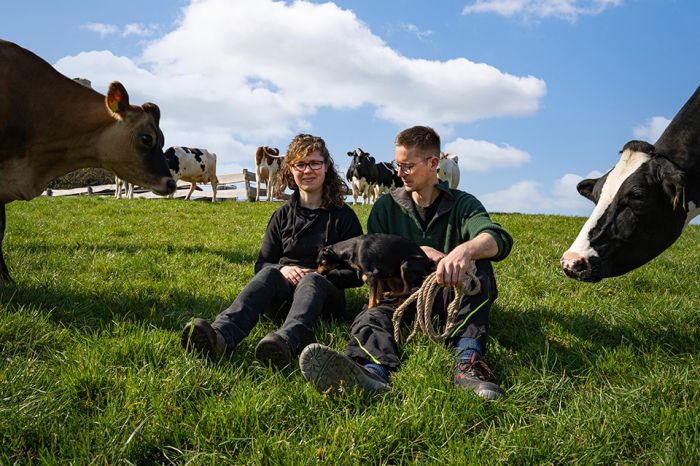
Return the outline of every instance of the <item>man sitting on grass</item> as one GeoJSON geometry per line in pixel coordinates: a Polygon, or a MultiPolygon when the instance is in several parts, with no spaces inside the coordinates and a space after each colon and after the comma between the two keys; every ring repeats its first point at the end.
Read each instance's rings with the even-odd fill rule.
{"type": "MultiPolygon", "coordinates": [[[[471,195],[439,183],[437,174],[440,152],[440,137],[431,127],[417,126],[401,131],[396,137],[395,166],[405,186],[391,191],[390,195],[379,198],[372,208],[367,225],[368,233],[384,233],[395,234],[414,240],[437,265],[436,276],[438,284],[445,286],[441,298],[436,299],[433,312],[443,315],[454,296],[451,286],[462,283],[466,272],[474,260],[481,289],[475,296],[464,296],[461,300],[454,330],[447,340],[449,346],[454,347],[456,361],[453,371],[453,384],[458,388],[473,390],[477,395],[487,399],[500,399],[505,393],[494,381],[492,371],[482,358],[486,349],[489,311],[497,295],[496,284],[491,263],[506,258],[512,247],[512,237],[498,224],[493,222],[481,203],[471,195]]],[[[389,390],[390,373],[400,367],[398,347],[393,335],[392,316],[395,308],[383,305],[371,308],[365,308],[355,319],[351,327],[351,335],[345,355],[320,344],[311,344],[304,349],[300,357],[301,373],[321,391],[359,388],[373,393],[389,390]]]]}

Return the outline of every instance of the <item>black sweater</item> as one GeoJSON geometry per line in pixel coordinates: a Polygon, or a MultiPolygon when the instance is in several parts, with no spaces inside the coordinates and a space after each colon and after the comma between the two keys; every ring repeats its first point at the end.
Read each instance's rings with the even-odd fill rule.
{"type": "MultiPolygon", "coordinates": [[[[272,266],[296,265],[300,267],[315,269],[318,265],[318,255],[323,246],[362,235],[362,227],[355,212],[346,204],[339,208],[325,209],[308,209],[299,205],[298,194],[294,193],[289,201],[275,211],[269,221],[255,266],[256,273],[265,267],[272,266]]],[[[330,282],[341,289],[361,286],[363,283],[354,269],[335,269],[326,275],[330,282]]]]}

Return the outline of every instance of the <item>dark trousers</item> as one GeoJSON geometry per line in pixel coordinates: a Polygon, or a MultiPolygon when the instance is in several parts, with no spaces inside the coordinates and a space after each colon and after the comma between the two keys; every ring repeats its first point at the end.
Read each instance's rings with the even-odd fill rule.
{"type": "Polygon", "coordinates": [[[266,267],[257,273],[229,307],[218,315],[212,326],[222,334],[229,348],[233,348],[247,336],[258,322],[263,314],[275,320],[284,320],[282,327],[275,332],[287,340],[293,355],[298,355],[305,346],[312,341],[314,328],[322,315],[341,317],[345,310],[344,292],[336,287],[322,275],[315,273],[306,274],[294,288],[276,267],[266,267]]]}
{"type": "MultiPolygon", "coordinates": [[[[355,318],[351,327],[351,335],[346,352],[350,358],[363,365],[369,363],[381,364],[391,370],[397,369],[400,365],[400,353],[393,335],[393,326],[392,319],[394,308],[383,305],[372,308],[364,308],[355,318]]],[[[462,338],[467,337],[478,341],[485,352],[488,335],[488,313],[497,296],[497,289],[491,261],[476,261],[477,275],[481,283],[481,291],[473,296],[464,296],[461,300],[455,329],[445,342],[449,346],[453,346],[462,338]]],[[[445,288],[440,296],[436,298],[433,307],[433,316],[438,315],[442,326],[445,322],[447,307],[454,297],[454,293],[451,288],[445,288]]],[[[410,323],[415,316],[415,306],[411,305],[404,315],[404,323],[410,323]]]]}

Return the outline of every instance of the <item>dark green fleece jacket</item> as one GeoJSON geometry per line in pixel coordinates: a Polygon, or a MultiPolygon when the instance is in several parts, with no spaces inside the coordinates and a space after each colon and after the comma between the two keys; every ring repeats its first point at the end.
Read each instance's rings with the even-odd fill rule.
{"type": "Polygon", "coordinates": [[[421,246],[430,246],[446,254],[460,244],[473,238],[482,232],[490,234],[495,240],[498,246],[498,254],[489,260],[499,261],[507,257],[511,250],[513,242],[511,235],[497,223],[493,222],[480,201],[470,194],[457,190],[449,189],[446,182],[441,182],[437,186],[443,194],[435,215],[424,232],[415,213],[410,195],[403,187],[391,190],[389,196],[381,196],[374,205],[370,213],[367,224],[367,233],[386,233],[399,235],[412,240],[421,246]]]}

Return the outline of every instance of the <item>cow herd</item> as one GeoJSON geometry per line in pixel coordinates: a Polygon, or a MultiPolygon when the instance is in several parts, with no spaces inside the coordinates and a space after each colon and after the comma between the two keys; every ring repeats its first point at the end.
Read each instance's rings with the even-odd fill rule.
{"type": "MultiPolygon", "coordinates": [[[[163,152],[164,136],[159,126],[161,109],[153,103],[132,105],[125,87],[117,81],[110,83],[106,96],[57,72],[51,65],[33,53],[13,43],[0,40],[0,192],[0,285],[12,282],[2,254],[2,243],[6,226],[5,204],[17,200],[29,200],[41,194],[51,180],[80,168],[100,167],[114,172],[120,196],[122,183],[135,183],[165,197],[174,193],[177,179],[191,182],[188,200],[198,183],[211,183],[215,200],[218,180],[216,174],[216,155],[203,149],[172,147],[163,152]]],[[[597,206],[571,246],[561,257],[560,265],[566,275],[577,280],[594,281],[623,274],[651,260],[675,242],[689,222],[700,213],[700,87],[674,118],[655,144],[633,140],[623,147],[619,162],[601,178],[581,181],[576,189],[597,206]]],[[[383,192],[403,184],[393,165],[378,161],[358,147],[347,154],[352,159],[346,175],[354,204],[374,202],[383,192]]],[[[268,201],[273,197],[273,178],[282,165],[278,149],[262,146],[256,152],[257,201],[260,197],[260,184],[266,183],[268,201]]],[[[459,169],[457,156],[441,153],[438,176],[454,188],[459,184],[459,169]]]]}

